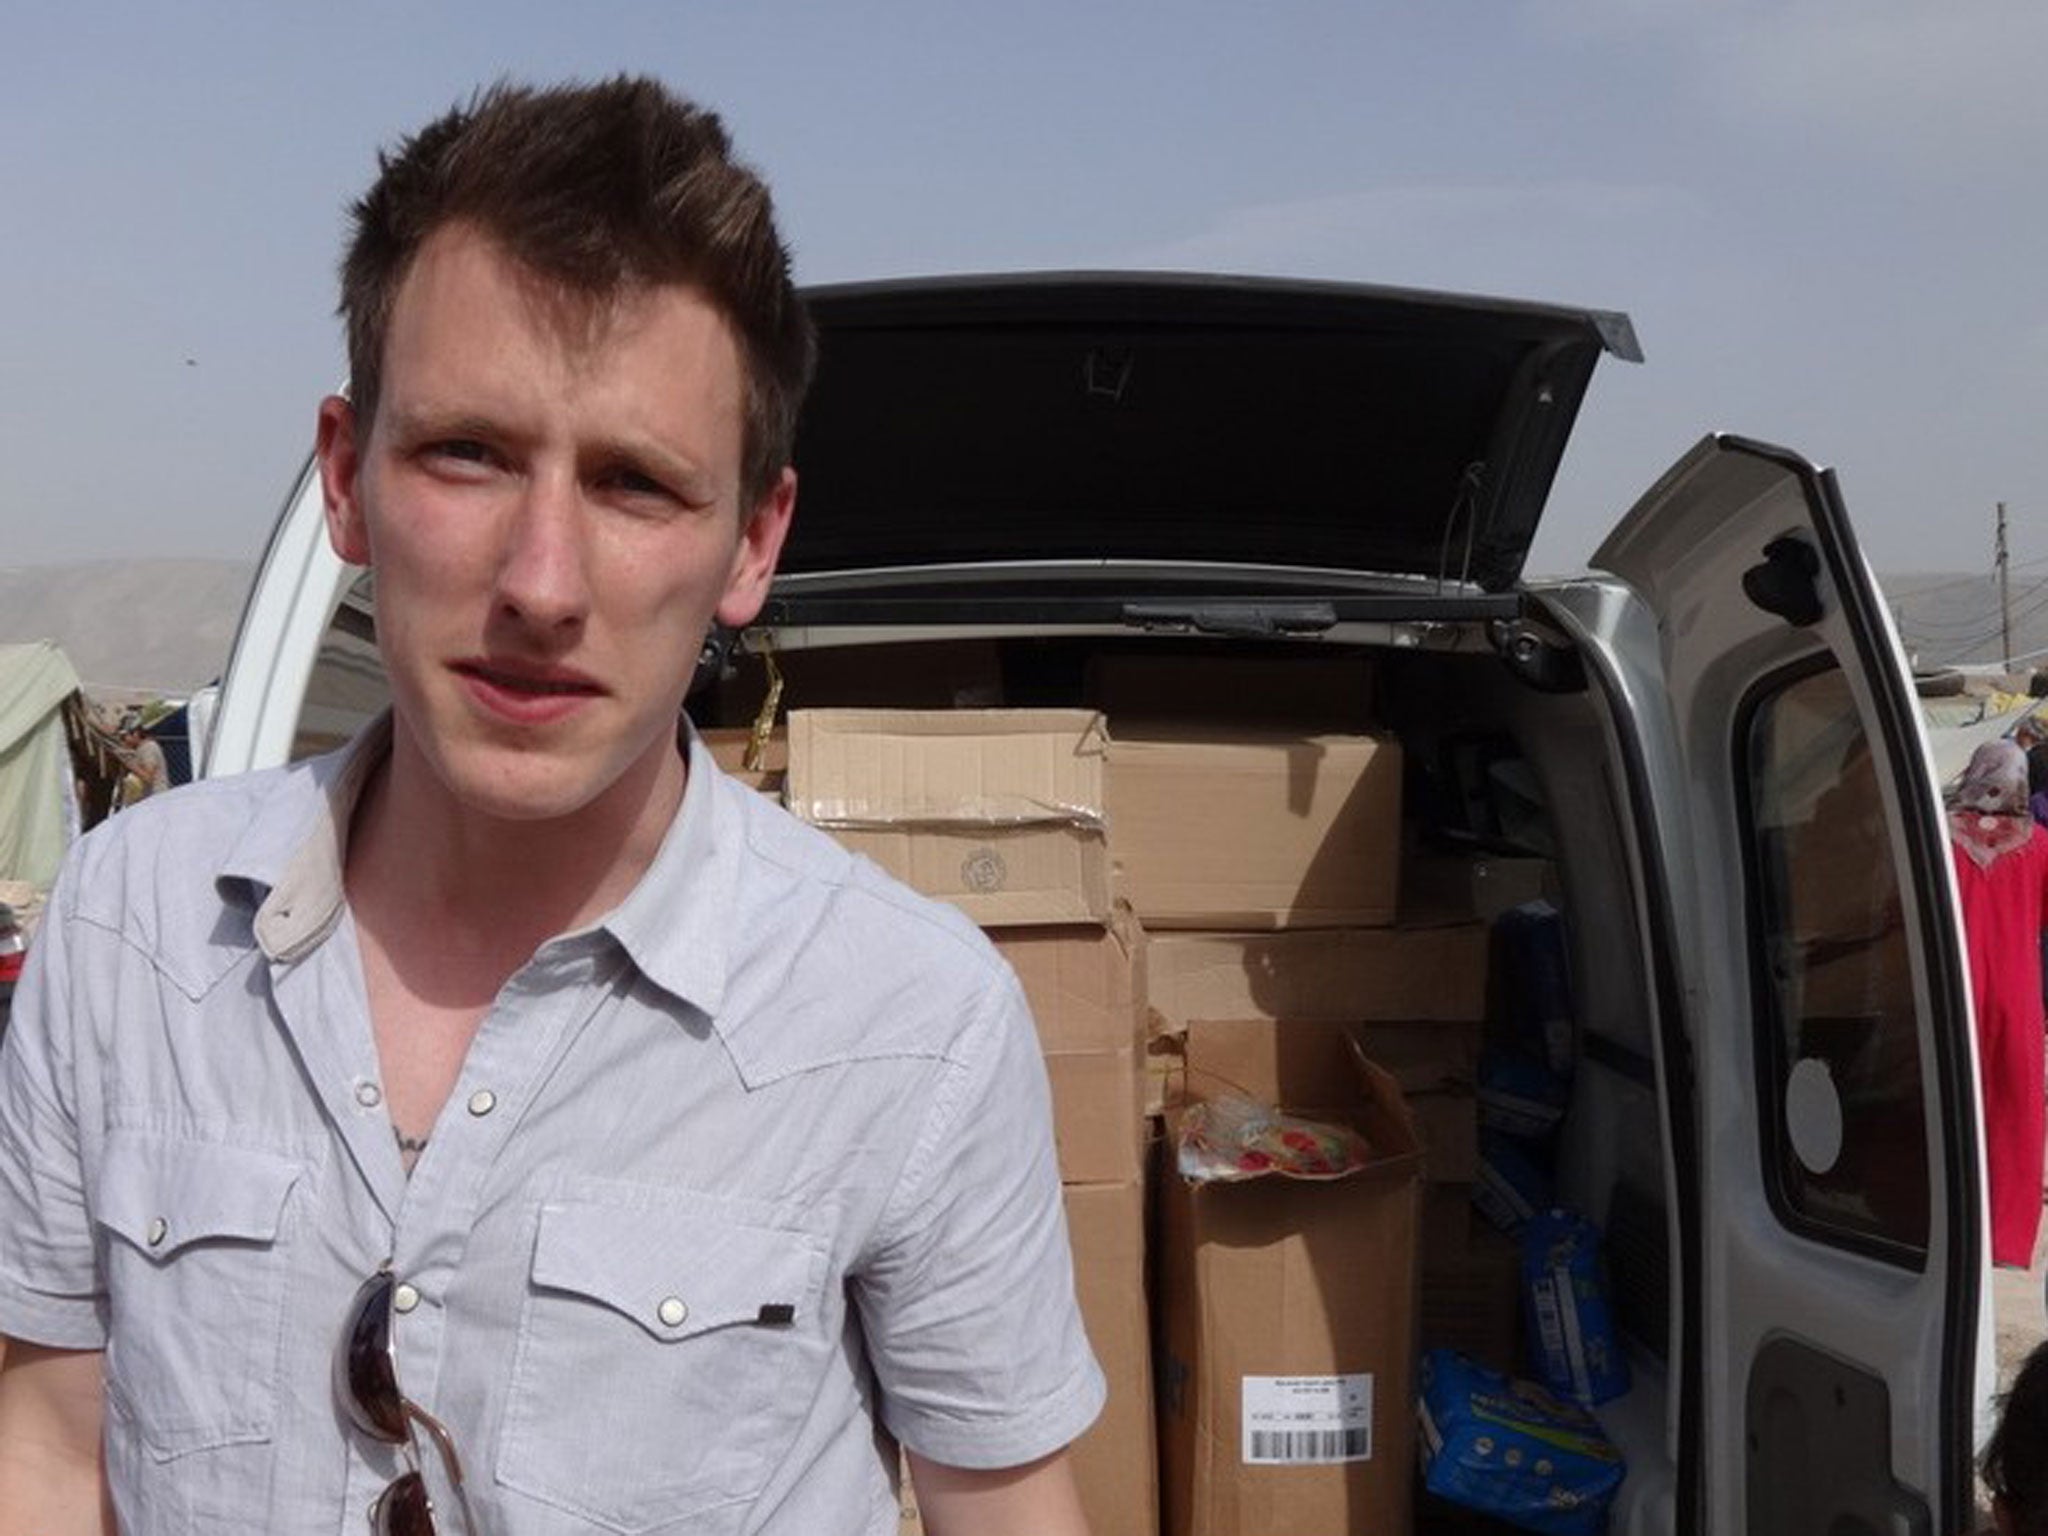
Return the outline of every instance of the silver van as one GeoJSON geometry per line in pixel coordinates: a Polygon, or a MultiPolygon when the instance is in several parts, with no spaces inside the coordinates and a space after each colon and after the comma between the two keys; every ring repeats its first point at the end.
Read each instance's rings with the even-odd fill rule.
{"type": "MultiPolygon", "coordinates": [[[[1609,1528],[1618,1533],[1959,1532],[1972,1526],[1972,1456],[1991,1369],[1975,1049],[1947,843],[1906,665],[1831,475],[1786,449],[1720,434],[1703,439],[1630,509],[1578,577],[1524,580],[1524,558],[1596,363],[1640,354],[1621,314],[1378,288],[1223,278],[1062,274],[901,282],[814,290],[823,364],[799,437],[800,511],[775,592],[757,627],[706,649],[704,674],[724,683],[808,651],[897,656],[904,645],[994,644],[1014,703],[1068,703],[1089,657],[1106,649],[1372,656],[1379,717],[1447,804],[1441,835],[1553,856],[1569,922],[1578,1057],[1561,1141],[1560,1193],[1607,1229],[1612,1287],[1635,1385],[1601,1414],[1630,1467],[1609,1528]],[[1491,813],[1513,785],[1520,825],[1491,813]]],[[[214,775],[276,763],[338,742],[384,703],[371,578],[330,553],[310,470],[272,534],[222,688],[205,770],[214,775]]]]}

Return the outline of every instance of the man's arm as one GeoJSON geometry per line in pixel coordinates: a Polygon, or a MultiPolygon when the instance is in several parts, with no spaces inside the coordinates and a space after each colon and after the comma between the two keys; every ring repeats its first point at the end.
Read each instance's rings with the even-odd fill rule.
{"type": "Polygon", "coordinates": [[[966,1469],[931,1462],[906,1449],[906,1457],[927,1536],[1090,1536],[1066,1450],[1018,1467],[988,1470],[966,1469]]]}
{"type": "Polygon", "coordinates": [[[0,1536],[114,1536],[116,1529],[106,1488],[102,1460],[103,1360],[101,1352],[53,1349],[17,1340],[6,1340],[0,1362],[0,1536]]]}

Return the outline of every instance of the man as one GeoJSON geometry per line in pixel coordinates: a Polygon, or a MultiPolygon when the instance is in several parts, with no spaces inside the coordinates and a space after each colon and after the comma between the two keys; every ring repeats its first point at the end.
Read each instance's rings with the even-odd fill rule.
{"type": "Polygon", "coordinates": [[[141,712],[135,708],[124,712],[119,722],[120,755],[124,771],[115,792],[114,809],[123,809],[171,787],[168,764],[161,747],[143,726],[141,712]]]}
{"type": "Polygon", "coordinates": [[[932,1532],[1082,1532],[1063,1449],[1096,1415],[1104,1389],[1076,1318],[1041,1064],[1017,984],[974,930],[724,779],[677,720],[707,626],[750,622],[765,597],[796,501],[789,442],[813,347],[761,183],[734,162],[718,120],[639,80],[563,91],[498,88],[403,143],[359,206],[343,277],[353,396],[321,405],[316,448],[335,549],[373,569],[392,712],[336,757],[153,798],[80,845],[56,890],[0,1068],[1,1534],[344,1531],[377,1531],[882,1533],[895,1530],[894,1440],[906,1446],[932,1532]]]}

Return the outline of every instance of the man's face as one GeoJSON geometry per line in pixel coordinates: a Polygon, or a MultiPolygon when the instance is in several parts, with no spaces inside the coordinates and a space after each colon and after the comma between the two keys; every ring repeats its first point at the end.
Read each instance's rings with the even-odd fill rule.
{"type": "Polygon", "coordinates": [[[322,405],[319,450],[331,541],[344,559],[374,567],[379,643],[392,685],[399,751],[419,754],[442,789],[467,809],[519,821],[569,816],[606,800],[627,807],[679,780],[675,733],[681,703],[709,623],[747,624],[763,602],[794,502],[794,475],[787,471],[756,507],[740,506],[743,380],[738,349],[724,318],[692,287],[641,289],[593,307],[563,300],[480,232],[457,224],[430,236],[400,287],[389,323],[375,421],[360,423],[338,398],[322,405]]]}

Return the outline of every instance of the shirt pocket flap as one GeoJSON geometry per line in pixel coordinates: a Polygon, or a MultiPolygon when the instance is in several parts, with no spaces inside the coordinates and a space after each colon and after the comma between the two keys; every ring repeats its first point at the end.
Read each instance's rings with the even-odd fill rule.
{"type": "Polygon", "coordinates": [[[825,1260],[820,1241],[808,1234],[710,1216],[700,1211],[645,1210],[563,1201],[542,1206],[532,1276],[536,1286],[567,1292],[595,1301],[630,1319],[659,1341],[677,1341],[732,1326],[784,1327],[806,1321],[825,1260]]]}
{"type": "Polygon", "coordinates": [[[152,1258],[162,1262],[197,1241],[220,1240],[274,1243],[281,1229],[286,1200],[304,1167],[291,1159],[254,1149],[115,1130],[107,1139],[97,1193],[96,1220],[152,1258]]]}

